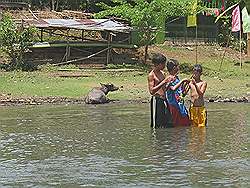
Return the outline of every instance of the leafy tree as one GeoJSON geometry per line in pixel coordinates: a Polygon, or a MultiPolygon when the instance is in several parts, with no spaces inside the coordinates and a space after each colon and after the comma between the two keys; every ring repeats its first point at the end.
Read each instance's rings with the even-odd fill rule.
{"type": "Polygon", "coordinates": [[[17,25],[15,24],[9,15],[5,14],[4,14],[1,22],[0,23],[0,46],[1,50],[7,54],[10,58],[11,63],[10,61],[9,67],[11,70],[18,69],[22,69],[25,67],[25,63],[23,58],[25,53],[27,52],[28,48],[29,45],[32,40],[32,33],[34,33],[34,28],[32,28],[18,29],[17,25]]]}
{"type": "Polygon", "coordinates": [[[194,0],[146,0],[148,1],[142,0],[112,0],[112,1],[115,5],[116,6],[111,6],[106,4],[106,3],[101,2],[97,4],[103,9],[103,10],[98,13],[95,15],[96,17],[117,16],[129,21],[132,25],[133,26],[139,26],[146,21],[148,22],[148,19],[153,20],[157,19],[158,18],[163,15],[164,16],[168,17],[177,16],[182,16],[187,15],[190,11],[192,6],[191,6],[194,2],[194,0]]]}
{"type": "Polygon", "coordinates": [[[40,8],[48,8],[52,10],[59,11],[64,9],[73,10],[86,10],[90,12],[97,12],[101,9],[95,5],[100,2],[104,2],[107,4],[112,4],[111,0],[25,0],[27,1],[33,6],[31,7],[40,8]]]}
{"type": "Polygon", "coordinates": [[[195,0],[138,0],[111,0],[116,6],[110,6],[105,3],[101,3],[97,4],[104,10],[94,15],[98,18],[110,16],[114,16],[122,18],[130,22],[134,29],[138,31],[142,34],[141,38],[145,45],[145,55],[144,62],[147,58],[148,45],[150,45],[156,36],[157,32],[162,30],[161,26],[157,25],[160,21],[163,18],[177,16],[181,16],[188,15],[195,0]]]}
{"type": "MultiPolygon", "coordinates": [[[[239,4],[241,8],[247,6],[248,2],[250,2],[250,1],[230,0],[232,1],[228,1],[227,4],[228,9],[223,12],[217,19],[218,20],[219,18],[220,22],[220,31],[218,39],[219,39],[219,44],[223,46],[231,46],[236,49],[239,49],[239,40],[237,34],[231,32],[232,16],[232,12],[235,7],[235,5],[239,4]]],[[[243,42],[243,49],[246,48],[246,44],[247,43],[243,42]]]]}

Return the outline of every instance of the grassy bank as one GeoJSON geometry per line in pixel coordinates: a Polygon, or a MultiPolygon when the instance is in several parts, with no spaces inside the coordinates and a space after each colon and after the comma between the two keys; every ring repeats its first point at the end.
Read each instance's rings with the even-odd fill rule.
{"type": "MultiPolygon", "coordinates": [[[[98,70],[92,69],[78,69],[74,66],[58,67],[53,67],[49,66],[41,68],[39,71],[31,72],[10,72],[0,71],[0,95],[5,96],[7,95],[15,98],[22,97],[40,97],[57,96],[75,98],[84,97],[92,87],[97,87],[101,83],[113,83],[121,88],[120,90],[109,94],[109,98],[121,100],[148,100],[150,96],[147,87],[147,77],[149,70],[146,66],[138,65],[127,65],[126,62],[119,62],[121,65],[109,65],[107,69],[102,69],[98,70]]],[[[222,57],[224,51],[213,47],[200,49],[198,56],[199,63],[203,64],[204,70],[203,79],[208,82],[208,88],[206,94],[206,98],[222,96],[222,98],[227,98],[247,96],[249,97],[250,89],[250,63],[244,63],[242,69],[238,66],[234,65],[238,63],[237,53],[230,51],[226,53],[223,63],[220,70],[221,57],[222,57]]],[[[181,78],[190,77],[191,73],[189,69],[191,68],[195,61],[195,51],[182,47],[155,46],[150,48],[150,54],[156,52],[163,52],[167,57],[178,59],[185,70],[180,76],[181,78]]]]}
{"type": "MultiPolygon", "coordinates": [[[[95,70],[61,71],[53,71],[45,72],[47,71],[27,72],[1,72],[0,77],[0,93],[3,95],[9,95],[13,97],[27,97],[32,96],[37,97],[58,96],[76,98],[85,96],[89,90],[93,87],[99,86],[99,83],[106,83],[110,82],[120,87],[120,90],[109,94],[109,97],[113,99],[126,100],[130,100],[149,99],[149,94],[147,88],[147,73],[145,70],[133,69],[109,69],[97,71],[95,70]]],[[[211,97],[220,96],[224,98],[231,97],[237,97],[246,96],[250,91],[249,86],[250,82],[250,78],[248,77],[219,78],[219,77],[204,76],[203,79],[208,81],[208,88],[206,94],[207,97],[211,97]]],[[[181,78],[190,77],[190,75],[184,74],[180,74],[181,78]]]]}

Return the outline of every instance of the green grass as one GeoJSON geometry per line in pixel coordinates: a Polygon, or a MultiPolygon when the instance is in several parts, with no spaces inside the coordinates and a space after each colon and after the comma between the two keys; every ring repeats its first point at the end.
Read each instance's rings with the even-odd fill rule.
{"type": "MultiPolygon", "coordinates": [[[[110,82],[120,87],[120,90],[109,94],[109,97],[113,99],[126,100],[144,100],[150,97],[147,86],[147,72],[137,71],[139,70],[129,71],[120,71],[116,69],[111,69],[108,71],[91,71],[95,76],[78,78],[69,78],[55,77],[53,72],[1,72],[0,77],[0,94],[8,94],[14,97],[19,97],[40,96],[38,97],[57,96],[77,98],[85,96],[91,88],[99,86],[99,83],[106,83],[110,82]]],[[[220,96],[225,98],[228,97],[237,97],[246,96],[250,91],[249,87],[246,86],[250,83],[249,77],[242,77],[241,79],[229,78],[222,79],[217,77],[216,78],[205,76],[202,78],[208,82],[208,86],[206,94],[207,97],[211,97],[220,96]]],[[[190,75],[182,74],[179,76],[182,78],[191,76],[190,75]]],[[[77,71],[81,73],[90,73],[89,69],[84,71],[77,71]]]]}
{"type": "MultiPolygon", "coordinates": [[[[243,58],[243,65],[242,70],[239,65],[235,65],[240,63],[239,57],[239,53],[231,49],[227,49],[223,60],[224,50],[226,50],[216,45],[214,46],[198,46],[197,55],[198,63],[202,65],[204,70],[204,75],[211,77],[227,78],[246,77],[250,76],[250,65],[249,60],[243,58]]],[[[183,46],[179,47],[174,47],[161,45],[152,48],[151,51],[156,52],[160,52],[164,53],[167,57],[176,59],[181,63],[179,64],[185,65],[185,68],[191,68],[195,64],[196,60],[196,54],[195,47],[190,47],[194,49],[190,51],[187,47],[183,46]]],[[[186,70],[185,73],[189,73],[186,70]]]]}
{"type": "Polygon", "coordinates": [[[203,79],[207,81],[208,85],[208,87],[206,93],[206,97],[211,97],[220,96],[224,98],[236,97],[240,97],[249,95],[250,91],[250,88],[246,85],[249,84],[250,84],[250,78],[244,77],[239,78],[241,79],[235,78],[228,78],[222,79],[218,77],[211,77],[205,76],[203,79]]]}
{"type": "Polygon", "coordinates": [[[250,76],[250,65],[246,63],[243,63],[242,69],[239,65],[234,65],[237,64],[238,64],[238,62],[226,59],[223,62],[221,67],[221,60],[214,59],[214,60],[207,61],[205,62],[201,62],[204,68],[204,75],[210,76],[210,77],[229,78],[234,78],[236,79],[240,77],[241,78],[247,77],[250,76]]]}
{"type": "MultiPolygon", "coordinates": [[[[120,87],[120,90],[109,94],[110,99],[129,100],[140,100],[149,99],[150,96],[148,92],[147,77],[149,70],[149,66],[140,64],[109,64],[107,69],[90,69],[86,70],[80,69],[73,65],[61,66],[62,67],[48,66],[41,66],[39,71],[31,72],[10,72],[0,71],[0,95],[5,95],[9,94],[13,97],[24,97],[37,96],[42,97],[53,96],[57,96],[77,98],[85,96],[93,87],[98,87],[102,83],[112,83],[120,87]],[[65,78],[57,76],[57,75],[63,73],[75,73],[79,74],[90,75],[89,77],[71,78],[65,78]]],[[[203,67],[203,76],[202,78],[208,82],[208,87],[206,93],[206,97],[211,97],[220,96],[224,98],[231,97],[240,97],[249,95],[250,91],[249,87],[250,83],[250,63],[244,63],[242,69],[238,66],[234,66],[237,61],[227,56],[226,57],[220,70],[221,56],[222,51],[218,52],[212,48],[204,49],[204,51],[198,54],[199,62],[203,67]]],[[[180,74],[181,78],[190,77],[195,58],[195,52],[182,48],[175,47],[171,51],[169,47],[157,47],[154,50],[150,49],[150,53],[157,51],[161,52],[167,55],[168,57],[178,59],[185,69],[184,73],[180,74]]]]}
{"type": "MultiPolygon", "coordinates": [[[[18,97],[39,96],[43,97],[50,96],[80,97],[86,95],[89,90],[93,87],[99,86],[99,83],[106,83],[111,82],[116,85],[124,87],[125,92],[120,91],[116,92],[117,97],[123,96],[124,99],[128,93],[130,93],[129,89],[132,88],[131,91],[133,91],[134,84],[145,82],[144,78],[147,77],[138,75],[138,71],[130,72],[119,72],[114,70],[114,72],[110,71],[104,71],[106,72],[99,71],[95,72],[93,77],[69,78],[55,77],[53,72],[39,72],[41,71],[33,72],[1,72],[0,77],[0,82],[2,83],[0,86],[0,94],[8,94],[14,97],[18,97]]],[[[80,73],[87,73],[90,71],[77,71],[80,73]]],[[[131,94],[127,97],[130,98],[131,94]]]]}

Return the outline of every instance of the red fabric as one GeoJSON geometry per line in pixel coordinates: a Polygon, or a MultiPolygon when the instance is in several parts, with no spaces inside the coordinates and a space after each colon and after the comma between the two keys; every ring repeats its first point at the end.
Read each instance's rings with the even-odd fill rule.
{"type": "Polygon", "coordinates": [[[189,126],[191,124],[188,116],[182,116],[179,111],[175,106],[169,105],[169,109],[171,113],[173,121],[173,125],[176,126],[189,126]]]}
{"type": "Polygon", "coordinates": [[[214,12],[215,15],[218,16],[220,15],[220,13],[219,9],[215,9],[214,12]]]}
{"type": "Polygon", "coordinates": [[[222,0],[222,5],[221,10],[224,11],[225,11],[225,0],[222,0]]]}
{"type": "Polygon", "coordinates": [[[240,13],[240,9],[239,5],[233,10],[232,15],[232,31],[235,32],[240,31],[241,29],[241,24],[240,13]]]}

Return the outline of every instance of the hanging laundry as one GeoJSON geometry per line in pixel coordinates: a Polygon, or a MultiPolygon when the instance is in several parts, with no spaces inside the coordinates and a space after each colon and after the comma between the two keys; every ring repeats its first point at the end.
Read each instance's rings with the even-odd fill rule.
{"type": "Polygon", "coordinates": [[[204,4],[208,9],[204,14],[204,15],[209,16],[219,16],[221,12],[223,12],[225,9],[225,0],[206,0],[204,3],[204,4]]]}
{"type": "Polygon", "coordinates": [[[242,15],[243,29],[244,34],[245,33],[249,33],[250,31],[250,15],[249,15],[246,7],[244,7],[242,11],[242,15]]]}
{"type": "Polygon", "coordinates": [[[239,5],[233,10],[232,15],[232,32],[237,32],[241,30],[241,24],[240,13],[240,9],[239,5]]]}
{"type": "Polygon", "coordinates": [[[197,25],[197,7],[198,3],[197,0],[194,0],[191,10],[190,15],[188,15],[187,20],[187,27],[196,27],[197,25]]]}

